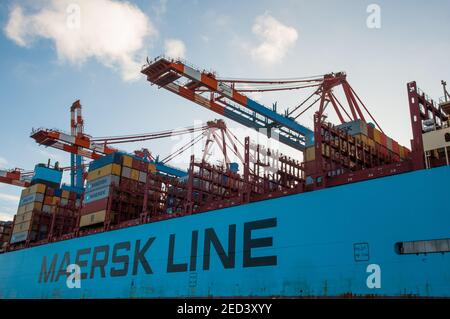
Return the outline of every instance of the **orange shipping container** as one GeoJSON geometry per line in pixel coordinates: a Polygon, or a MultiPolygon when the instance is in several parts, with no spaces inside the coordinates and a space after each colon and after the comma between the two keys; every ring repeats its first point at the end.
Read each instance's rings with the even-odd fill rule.
{"type": "Polygon", "coordinates": [[[379,130],[375,129],[374,130],[374,139],[376,143],[381,144],[381,134],[382,134],[379,130]]]}
{"type": "Polygon", "coordinates": [[[149,164],[148,165],[148,172],[152,173],[156,173],[156,165],[152,163],[151,163],[149,164]]]}
{"type": "Polygon", "coordinates": [[[133,158],[131,156],[125,155],[123,157],[123,166],[131,168],[132,166],[133,158]]]}
{"type": "Polygon", "coordinates": [[[53,203],[53,196],[46,196],[44,199],[44,205],[52,205],[53,203]]]}

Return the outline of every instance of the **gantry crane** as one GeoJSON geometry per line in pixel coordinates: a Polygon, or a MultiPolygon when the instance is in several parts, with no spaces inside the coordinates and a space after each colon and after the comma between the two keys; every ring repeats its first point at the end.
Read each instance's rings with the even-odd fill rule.
{"type": "Polygon", "coordinates": [[[237,152],[236,139],[234,135],[227,130],[224,122],[220,120],[208,122],[204,125],[188,127],[176,130],[171,130],[149,133],[114,136],[99,137],[95,138],[84,133],[83,127],[84,121],[81,115],[81,105],[79,99],[71,105],[71,123],[72,131],[70,135],[58,130],[40,128],[32,131],[31,136],[38,144],[58,149],[67,152],[71,153],[71,169],[72,185],[83,185],[85,175],[83,171],[84,166],[81,158],[92,159],[97,159],[101,157],[118,151],[118,149],[112,147],[113,144],[118,144],[138,142],[189,134],[199,133],[186,144],[168,156],[160,160],[159,157],[154,158],[147,149],[143,149],[135,151],[135,155],[149,160],[155,163],[158,172],[179,177],[186,175],[188,173],[168,165],[167,163],[193,146],[206,138],[206,142],[203,159],[208,156],[208,152],[211,146],[211,142],[215,141],[219,146],[224,155],[225,163],[229,168],[230,162],[227,152],[227,147],[242,161],[245,159],[237,152]]]}
{"type": "Polygon", "coordinates": [[[214,72],[202,71],[190,66],[182,61],[161,56],[151,61],[147,60],[147,64],[143,66],[141,73],[147,76],[147,80],[153,84],[170,91],[215,112],[227,118],[271,136],[273,132],[278,135],[280,142],[299,150],[304,150],[306,142],[314,138],[314,131],[299,123],[297,119],[308,110],[318,104],[318,113],[320,119],[329,104],[331,104],[337,116],[342,123],[359,119],[366,121],[365,112],[379,128],[379,126],[362,101],[347,81],[345,72],[327,74],[322,76],[287,79],[255,80],[218,78],[214,72]],[[278,113],[276,102],[271,109],[259,103],[244,94],[248,92],[267,92],[293,90],[302,90],[304,89],[313,89],[312,93],[300,103],[290,110],[286,109],[285,114],[278,113]],[[340,86],[345,96],[346,103],[341,103],[334,91],[340,86]]]}

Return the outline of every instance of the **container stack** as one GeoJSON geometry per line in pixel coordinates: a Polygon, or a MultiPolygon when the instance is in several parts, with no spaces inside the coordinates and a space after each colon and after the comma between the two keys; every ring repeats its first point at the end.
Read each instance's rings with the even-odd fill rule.
{"type": "Polygon", "coordinates": [[[148,173],[156,173],[156,165],[144,159],[138,157],[117,152],[94,161],[90,163],[87,179],[86,190],[81,211],[81,215],[79,223],[79,227],[84,227],[97,226],[102,223],[110,225],[115,224],[138,217],[142,211],[145,185],[148,173]]]}
{"type": "MultiPolygon", "coordinates": [[[[393,161],[400,161],[410,157],[410,150],[392,139],[380,131],[372,124],[368,124],[360,119],[337,126],[337,128],[343,131],[357,139],[372,149],[373,153],[379,153],[384,157],[393,159],[393,161]]],[[[315,154],[314,145],[310,142],[305,151],[305,162],[315,161],[315,154]]],[[[325,156],[329,156],[329,148],[322,144],[322,152],[325,156]]]]}
{"type": "Polygon", "coordinates": [[[6,247],[10,240],[12,228],[12,224],[14,224],[10,221],[0,221],[0,251],[4,251],[6,248],[6,247]]]}
{"type": "Polygon", "coordinates": [[[50,236],[60,236],[72,232],[76,224],[77,212],[81,203],[80,199],[81,195],[75,192],[60,187],[62,172],[57,168],[50,168],[40,164],[35,169],[35,173],[30,186],[22,191],[18,209],[14,221],[10,243],[15,244],[23,242],[33,242],[46,239],[50,236]]]}

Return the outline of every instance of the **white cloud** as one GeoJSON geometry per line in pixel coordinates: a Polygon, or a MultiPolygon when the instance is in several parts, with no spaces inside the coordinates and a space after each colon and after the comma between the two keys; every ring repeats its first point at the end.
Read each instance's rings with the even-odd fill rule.
{"type": "Polygon", "coordinates": [[[13,7],[10,13],[8,22],[4,29],[5,34],[19,46],[30,47],[34,39],[43,38],[53,41],[56,49],[59,60],[77,64],[81,64],[90,58],[94,58],[104,65],[119,70],[123,79],[127,81],[139,78],[140,66],[146,55],[145,48],[145,41],[150,37],[157,36],[157,31],[148,18],[138,7],[128,2],[122,2],[114,0],[98,0],[94,1],[88,0],[47,0],[42,9],[34,13],[26,13],[22,7],[18,6],[13,7]]]}
{"type": "Polygon", "coordinates": [[[185,58],[186,53],[186,49],[185,45],[182,40],[174,39],[169,39],[165,41],[165,55],[172,58],[181,58],[181,59],[185,58]]]}
{"type": "Polygon", "coordinates": [[[289,49],[294,46],[298,38],[298,33],[296,29],[283,24],[267,13],[257,17],[253,26],[252,27],[252,32],[260,38],[262,39],[262,43],[255,48],[251,49],[251,54],[254,59],[265,64],[274,64],[282,61],[289,49]]]}
{"type": "Polygon", "coordinates": [[[13,214],[9,214],[0,212],[0,221],[13,221],[13,214]]]}
{"type": "Polygon", "coordinates": [[[4,193],[0,193],[0,200],[5,201],[18,202],[20,198],[18,196],[6,194],[4,193]]]}

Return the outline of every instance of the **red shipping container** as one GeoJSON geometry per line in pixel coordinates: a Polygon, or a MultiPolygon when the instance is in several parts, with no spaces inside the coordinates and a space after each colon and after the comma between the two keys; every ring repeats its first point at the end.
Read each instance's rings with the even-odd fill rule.
{"type": "Polygon", "coordinates": [[[380,141],[383,146],[386,147],[387,147],[387,136],[385,134],[381,133],[380,138],[381,141],[380,141]]]}
{"type": "Polygon", "coordinates": [[[366,126],[368,127],[368,137],[373,140],[374,140],[374,128],[370,125],[366,126]]]}
{"type": "Polygon", "coordinates": [[[122,177],[120,181],[120,187],[127,188],[129,187],[131,179],[124,177],[122,177]]]}
{"type": "Polygon", "coordinates": [[[400,154],[400,148],[398,142],[397,142],[393,140],[392,143],[392,149],[395,154],[400,154]]]}
{"type": "Polygon", "coordinates": [[[45,195],[50,196],[54,196],[54,189],[50,187],[47,187],[45,193],[45,195]]]}
{"type": "Polygon", "coordinates": [[[140,162],[142,162],[133,158],[132,163],[132,168],[138,170],[139,170],[140,166],[140,162]]]}
{"type": "Polygon", "coordinates": [[[148,163],[144,162],[145,161],[140,161],[139,168],[140,171],[147,172],[148,168],[148,163]]]}
{"type": "Polygon", "coordinates": [[[76,197],[77,193],[73,192],[69,192],[69,199],[74,200],[76,200],[76,197]]]}
{"type": "Polygon", "coordinates": [[[91,202],[83,206],[81,210],[81,215],[84,215],[99,211],[104,210],[106,209],[108,201],[108,198],[104,198],[96,201],[91,202]]]}
{"type": "Polygon", "coordinates": [[[405,157],[407,158],[411,157],[410,156],[411,151],[409,149],[405,148],[404,149],[405,153],[405,157]]]}
{"type": "Polygon", "coordinates": [[[44,205],[52,205],[53,201],[53,197],[51,196],[46,196],[44,199],[44,205]]]}

